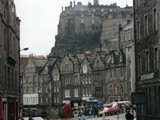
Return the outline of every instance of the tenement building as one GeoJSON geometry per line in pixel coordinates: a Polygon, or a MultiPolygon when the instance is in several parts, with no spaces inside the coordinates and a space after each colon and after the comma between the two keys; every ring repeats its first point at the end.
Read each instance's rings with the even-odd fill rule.
{"type": "Polygon", "coordinates": [[[104,98],[103,99],[104,93],[103,89],[105,74],[104,75],[105,70],[104,72],[105,67],[104,60],[104,56],[102,57],[101,55],[97,55],[97,57],[96,55],[92,64],[92,94],[95,98],[99,100],[103,100],[104,98]]]}
{"type": "Polygon", "coordinates": [[[135,34],[136,64],[136,89],[137,95],[140,94],[142,95],[135,101],[132,101],[139,105],[137,105],[137,120],[159,120],[160,118],[160,71],[159,73],[160,67],[159,60],[160,56],[159,49],[160,43],[159,39],[160,35],[159,27],[160,28],[159,22],[160,22],[159,16],[160,6],[160,1],[158,0],[150,1],[144,0],[142,1],[138,0],[134,0],[134,13],[135,19],[134,17],[135,34]],[[143,94],[144,98],[142,96],[143,94]],[[141,99],[139,98],[142,97],[141,99]],[[142,101],[137,101],[140,100],[142,101]]]}
{"type": "Polygon", "coordinates": [[[115,4],[113,4],[107,7],[105,7],[104,11],[102,13],[103,17],[102,18],[103,23],[102,21],[101,37],[100,41],[101,40],[102,47],[106,48],[110,50],[118,49],[119,47],[119,26],[123,27],[122,28],[128,24],[133,18],[132,19],[133,15],[133,8],[129,6],[127,6],[123,8],[120,7],[115,4]]]}
{"type": "Polygon", "coordinates": [[[131,71],[131,70],[126,69],[126,56],[122,49],[111,51],[109,53],[101,54],[91,54],[71,55],[67,55],[62,58],[57,57],[49,56],[47,60],[45,59],[36,59],[32,56],[29,57],[22,76],[23,80],[23,105],[24,111],[30,111],[33,115],[48,114],[53,115],[53,117],[60,115],[61,116],[62,111],[65,104],[69,104],[72,109],[83,105],[83,101],[94,98],[95,100],[109,103],[115,101],[119,101],[130,100],[131,84],[131,80],[128,76],[128,79],[126,75],[127,74],[126,70],[131,71]]]}
{"type": "Polygon", "coordinates": [[[19,105],[18,107],[19,95],[19,58],[20,40],[19,31],[20,21],[18,17],[16,15],[15,6],[13,0],[1,0],[0,3],[0,120],[8,120],[11,114],[13,114],[14,118],[17,120],[18,120],[18,113],[19,105]]]}
{"type": "MultiPolygon", "coordinates": [[[[23,95],[22,100],[21,100],[23,103],[23,107],[25,110],[32,111],[32,107],[33,109],[37,108],[37,105],[39,105],[39,99],[41,94],[39,93],[41,93],[41,89],[38,88],[39,82],[40,80],[41,82],[41,76],[39,76],[39,72],[41,69],[46,63],[46,59],[44,57],[38,56],[34,56],[31,54],[30,56],[29,54],[27,61],[25,61],[25,66],[23,67],[24,69],[22,76],[23,88],[22,87],[23,95]]],[[[23,62],[21,66],[23,66],[24,62],[24,58],[21,58],[21,62],[22,60],[23,62]]],[[[45,77],[44,78],[44,79],[48,77],[47,76],[45,77]]]]}
{"type": "Polygon", "coordinates": [[[125,55],[122,50],[113,50],[115,51],[110,51],[110,52],[107,56],[105,60],[106,66],[105,74],[106,74],[104,82],[105,84],[104,91],[105,89],[105,99],[108,103],[116,101],[121,101],[130,100],[129,93],[130,93],[130,89],[129,80],[126,79],[126,64],[125,55]]]}
{"type": "Polygon", "coordinates": [[[46,64],[43,67],[39,72],[38,89],[38,108],[38,113],[48,113],[52,116],[58,116],[59,112],[59,109],[62,105],[61,99],[62,95],[61,90],[60,70],[59,66],[60,60],[57,56],[57,58],[53,57],[48,57],[46,64]]]}
{"type": "Polygon", "coordinates": [[[62,97],[63,101],[61,102],[66,103],[70,103],[74,106],[80,106],[81,104],[81,95],[82,97],[81,90],[81,83],[80,79],[79,64],[77,58],[75,58],[69,55],[66,55],[62,60],[62,62],[60,66],[61,75],[62,83],[62,97]]]}
{"type": "Polygon", "coordinates": [[[131,21],[124,27],[120,29],[120,45],[119,45],[121,49],[125,52],[126,56],[126,75],[125,73],[126,78],[130,84],[128,85],[132,85],[128,88],[128,91],[135,92],[135,51],[134,47],[135,49],[134,42],[134,33],[133,22],[134,24],[133,20],[131,21]]]}

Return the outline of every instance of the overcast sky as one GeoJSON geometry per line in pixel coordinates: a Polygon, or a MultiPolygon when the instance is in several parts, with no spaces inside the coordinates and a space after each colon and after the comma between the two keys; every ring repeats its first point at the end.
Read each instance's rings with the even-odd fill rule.
{"type": "MultiPolygon", "coordinates": [[[[47,55],[50,53],[51,49],[54,45],[55,41],[55,35],[57,35],[57,27],[59,20],[59,16],[62,10],[62,7],[68,6],[70,5],[70,1],[81,2],[82,2],[83,5],[87,5],[89,1],[93,4],[93,0],[14,0],[16,7],[16,12],[21,21],[20,33],[21,45],[21,49],[27,47],[30,49],[27,51],[21,51],[21,54],[26,55],[32,54],[37,55],[47,55]]],[[[113,3],[117,3],[118,6],[124,7],[127,5],[132,6],[132,0],[99,0],[99,3],[105,5],[109,5],[113,3]]]]}

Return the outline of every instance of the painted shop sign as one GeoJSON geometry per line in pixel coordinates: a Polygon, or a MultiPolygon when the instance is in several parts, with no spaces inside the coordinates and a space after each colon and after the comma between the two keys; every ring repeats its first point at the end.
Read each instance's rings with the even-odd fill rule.
{"type": "Polygon", "coordinates": [[[145,80],[154,78],[154,73],[150,73],[150,74],[143,75],[141,76],[141,80],[145,80]]]}

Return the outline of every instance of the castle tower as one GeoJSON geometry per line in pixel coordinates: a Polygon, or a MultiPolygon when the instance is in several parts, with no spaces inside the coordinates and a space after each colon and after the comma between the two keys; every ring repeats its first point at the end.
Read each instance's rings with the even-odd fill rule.
{"type": "Polygon", "coordinates": [[[99,0],[93,0],[94,5],[99,5],[99,0]]]}

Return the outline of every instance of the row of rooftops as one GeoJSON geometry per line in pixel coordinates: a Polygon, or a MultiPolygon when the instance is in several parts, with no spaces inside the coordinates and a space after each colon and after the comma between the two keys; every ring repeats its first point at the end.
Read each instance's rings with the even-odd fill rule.
{"type": "MultiPolygon", "coordinates": [[[[99,56],[101,61],[102,61],[105,66],[108,67],[112,65],[113,63],[114,65],[114,66],[119,64],[124,65],[126,60],[125,59],[125,52],[124,54],[123,50],[112,50],[114,51],[110,51],[110,53],[104,56],[99,56]],[[114,61],[112,64],[112,58],[113,60],[114,58],[113,62],[114,61]],[[119,59],[122,58],[122,60],[119,59]]],[[[80,63],[78,64],[83,64],[81,63],[85,60],[89,61],[88,62],[91,66],[93,65],[95,60],[96,60],[97,56],[84,56],[84,58],[77,56],[79,55],[75,56],[68,54],[70,55],[66,55],[73,64],[80,63]]],[[[51,60],[47,60],[45,66],[43,67],[44,69],[42,69],[41,74],[48,74],[50,70],[57,60],[59,58],[55,58],[51,60]],[[46,67],[48,69],[45,69],[46,67]]]]}
{"type": "MultiPolygon", "coordinates": [[[[47,59],[38,59],[31,56],[28,57],[30,58],[21,58],[21,71],[22,73],[25,69],[26,64],[27,65],[29,60],[32,61],[32,62],[36,67],[39,72],[40,69],[41,74],[48,74],[50,71],[52,67],[57,61],[58,60],[60,60],[62,62],[61,60],[65,58],[66,57],[68,57],[70,61],[74,64],[76,63],[83,64],[81,63],[85,60],[89,61],[88,62],[91,66],[93,65],[95,60],[96,60],[97,56],[90,55],[88,56],[85,55],[81,56],[83,55],[77,56],[79,55],[74,56],[69,54],[70,55],[66,55],[64,58],[56,57],[50,57],[47,59]]],[[[102,59],[103,64],[106,64],[106,66],[111,66],[112,64],[117,65],[121,62],[122,64],[125,64],[125,55],[122,50],[115,50],[113,51],[112,51],[108,54],[104,56],[103,54],[103,56],[99,56],[100,58],[101,61],[102,59]],[[120,56],[122,56],[123,60],[121,61],[120,60],[120,56]],[[114,57],[114,63],[111,62],[113,61],[111,61],[114,57]]]]}

